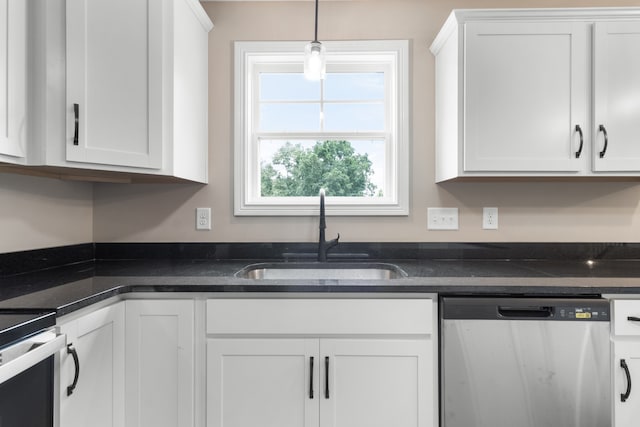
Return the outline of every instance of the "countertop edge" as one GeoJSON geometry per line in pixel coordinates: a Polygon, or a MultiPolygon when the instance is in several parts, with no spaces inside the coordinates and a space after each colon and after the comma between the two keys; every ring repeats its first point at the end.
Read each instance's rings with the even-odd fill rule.
{"type": "MultiPolygon", "coordinates": [[[[485,295],[508,296],[565,296],[590,297],[608,294],[640,294],[640,278],[498,278],[483,277],[409,278],[369,281],[347,280],[258,280],[221,277],[179,276],[138,276],[134,277],[97,277],[81,280],[45,290],[41,294],[50,294],[52,303],[39,308],[55,309],[59,317],[115,296],[126,298],[131,293],[188,293],[219,294],[234,294],[239,297],[250,297],[260,294],[307,294],[314,297],[324,294],[354,294],[358,295],[390,293],[411,295],[416,294],[460,295],[477,296],[485,295]],[[54,303],[55,297],[63,298],[64,289],[55,288],[82,286],[90,280],[93,286],[99,288],[94,292],[89,292],[79,298],[72,297],[60,303],[54,303]]],[[[7,308],[24,307],[25,301],[31,294],[0,302],[0,309],[7,308]]]]}

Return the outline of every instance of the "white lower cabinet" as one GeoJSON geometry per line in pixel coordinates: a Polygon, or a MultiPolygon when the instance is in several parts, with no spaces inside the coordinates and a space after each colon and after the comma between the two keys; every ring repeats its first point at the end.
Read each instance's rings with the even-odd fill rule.
{"type": "Polygon", "coordinates": [[[124,330],[125,326],[124,303],[120,302],[68,321],[62,320],[59,330],[67,336],[68,349],[60,351],[60,427],[120,427],[124,425],[124,330]],[[77,361],[74,360],[73,351],[77,357],[77,361]],[[80,368],[76,376],[76,366],[80,368]]]}
{"type": "Polygon", "coordinates": [[[640,300],[636,299],[612,300],[612,369],[613,389],[612,393],[613,409],[613,427],[625,427],[636,425],[640,412],[640,300]]]}
{"type": "Polygon", "coordinates": [[[228,298],[207,300],[195,299],[130,299],[94,309],[90,307],[60,319],[59,326],[70,347],[59,354],[60,427],[343,427],[434,427],[438,425],[437,394],[436,304],[433,298],[392,299],[333,298],[317,299],[228,298]]]}
{"type": "Polygon", "coordinates": [[[320,343],[320,361],[325,371],[326,384],[321,394],[320,419],[322,427],[336,426],[383,427],[387,426],[406,427],[431,426],[434,396],[429,392],[433,384],[432,369],[432,342],[427,339],[406,340],[402,339],[322,339],[320,343]]]}
{"type": "Polygon", "coordinates": [[[59,322],[61,333],[66,334],[69,347],[60,353],[59,393],[60,397],[60,427],[194,427],[194,300],[127,300],[96,310],[86,309],[87,314],[59,322]]]}
{"type": "Polygon", "coordinates": [[[305,427],[324,426],[401,427],[428,426],[432,408],[427,399],[430,376],[423,375],[430,369],[430,344],[428,340],[360,339],[257,339],[210,339],[207,346],[208,386],[208,427],[252,426],[305,427]]]}
{"type": "Polygon", "coordinates": [[[126,408],[126,427],[194,427],[194,300],[126,300],[126,382],[125,386],[126,408]]]}
{"type": "Polygon", "coordinates": [[[350,426],[355,427],[431,427],[437,425],[437,406],[436,401],[437,367],[434,343],[432,300],[262,300],[208,300],[207,308],[207,427],[318,427],[350,426]],[[377,325],[386,323],[387,333],[381,333],[377,325]],[[404,333],[403,324],[415,324],[404,333]],[[299,337],[306,324],[310,332],[299,337]],[[240,321],[230,320],[233,316],[245,317],[240,321]]]}
{"type": "Polygon", "coordinates": [[[210,339],[207,343],[207,426],[252,426],[305,427],[318,426],[319,418],[319,356],[318,352],[319,344],[318,339],[210,339]],[[310,385],[312,375],[315,379],[314,384],[310,385]]]}
{"type": "Polygon", "coordinates": [[[613,374],[614,390],[612,399],[614,403],[614,427],[625,427],[635,425],[640,415],[640,390],[634,387],[640,387],[640,339],[632,341],[614,341],[613,374]]]}

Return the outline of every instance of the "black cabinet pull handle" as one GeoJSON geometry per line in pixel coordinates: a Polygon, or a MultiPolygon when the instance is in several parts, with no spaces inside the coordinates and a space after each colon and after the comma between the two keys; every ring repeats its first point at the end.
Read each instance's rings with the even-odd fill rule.
{"type": "Polygon", "coordinates": [[[624,370],[627,382],[627,388],[625,392],[621,394],[621,402],[625,402],[629,397],[631,392],[631,378],[629,369],[627,364],[626,363],[625,359],[621,359],[620,364],[621,368],[624,370]]]}
{"type": "Polygon", "coordinates": [[[329,356],[325,357],[325,399],[329,399],[330,398],[329,385],[329,356]]]}
{"type": "Polygon", "coordinates": [[[628,316],[627,319],[629,321],[640,321],[640,317],[632,316],[628,316]]]}
{"type": "Polygon", "coordinates": [[[578,150],[575,154],[576,159],[577,158],[580,158],[583,147],[584,141],[583,132],[580,126],[581,125],[576,125],[575,130],[579,134],[580,138],[580,144],[578,150]]]}
{"type": "Polygon", "coordinates": [[[71,385],[67,387],[67,396],[70,396],[76,388],[78,382],[80,371],[80,367],[78,355],[76,349],[72,347],[72,344],[67,344],[67,354],[71,354],[73,358],[75,367],[74,379],[71,385]]]}
{"type": "Polygon", "coordinates": [[[314,357],[310,357],[310,379],[309,394],[309,398],[314,400],[314,357]]]}
{"type": "Polygon", "coordinates": [[[73,145],[79,145],[79,104],[73,104],[75,121],[74,124],[74,132],[73,145]]]}
{"type": "Polygon", "coordinates": [[[604,136],[604,146],[602,151],[600,151],[599,156],[601,159],[605,156],[608,146],[608,134],[606,129],[604,125],[600,124],[602,125],[599,125],[599,132],[602,132],[604,136]]]}

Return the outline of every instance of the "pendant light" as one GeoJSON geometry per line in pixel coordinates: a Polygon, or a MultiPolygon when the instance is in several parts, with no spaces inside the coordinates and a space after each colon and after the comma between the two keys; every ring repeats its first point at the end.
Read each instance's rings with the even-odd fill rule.
{"type": "Polygon", "coordinates": [[[307,79],[312,80],[320,80],[325,78],[326,72],[326,51],[324,46],[319,42],[317,37],[318,29],[318,6],[319,0],[315,0],[315,27],[314,40],[305,46],[304,67],[304,74],[307,79]]]}

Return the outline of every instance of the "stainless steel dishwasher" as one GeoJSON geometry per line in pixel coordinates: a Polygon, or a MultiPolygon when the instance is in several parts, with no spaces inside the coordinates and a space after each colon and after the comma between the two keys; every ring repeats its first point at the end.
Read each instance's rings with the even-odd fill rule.
{"type": "Polygon", "coordinates": [[[441,421],[442,427],[602,427],[611,426],[611,407],[609,319],[609,302],[600,299],[507,298],[442,297],[441,302],[441,421]]]}

